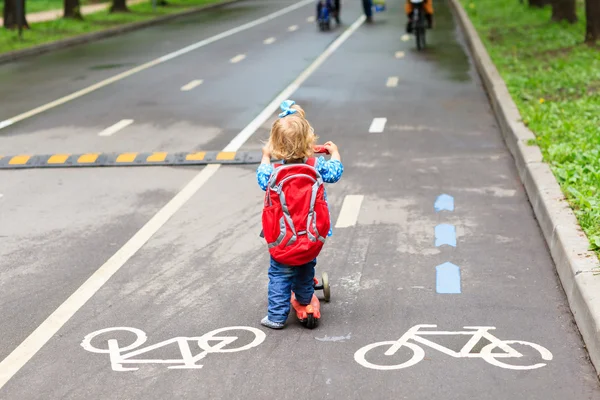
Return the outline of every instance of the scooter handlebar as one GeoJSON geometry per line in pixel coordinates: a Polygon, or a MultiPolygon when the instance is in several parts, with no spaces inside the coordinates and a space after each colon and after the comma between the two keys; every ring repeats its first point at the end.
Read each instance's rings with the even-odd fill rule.
{"type": "Polygon", "coordinates": [[[329,154],[329,151],[322,145],[315,145],[313,149],[315,153],[320,153],[329,154]]]}

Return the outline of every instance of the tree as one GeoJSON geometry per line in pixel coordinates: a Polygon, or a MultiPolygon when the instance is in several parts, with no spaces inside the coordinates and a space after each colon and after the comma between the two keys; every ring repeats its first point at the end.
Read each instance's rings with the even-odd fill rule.
{"type": "Polygon", "coordinates": [[[80,9],[80,1],[78,0],[64,0],[64,12],[63,16],[64,18],[68,18],[82,20],[83,18],[80,9]]]}
{"type": "Polygon", "coordinates": [[[4,11],[3,13],[4,27],[8,29],[14,29],[18,27],[19,18],[18,15],[18,5],[22,8],[20,21],[22,28],[29,28],[25,15],[25,0],[4,0],[4,11]]]}
{"type": "Polygon", "coordinates": [[[561,21],[565,20],[571,23],[577,22],[576,7],[576,0],[552,0],[552,21],[561,21]]]}
{"type": "Polygon", "coordinates": [[[532,7],[540,7],[540,8],[545,6],[551,4],[551,0],[529,0],[529,6],[532,7]]]}
{"type": "Polygon", "coordinates": [[[110,10],[111,13],[120,12],[129,12],[129,8],[128,10],[126,3],[126,0],[113,0],[110,10]]]}
{"type": "Polygon", "coordinates": [[[600,0],[586,0],[586,33],[585,42],[592,44],[599,40],[600,40],[600,0]]]}

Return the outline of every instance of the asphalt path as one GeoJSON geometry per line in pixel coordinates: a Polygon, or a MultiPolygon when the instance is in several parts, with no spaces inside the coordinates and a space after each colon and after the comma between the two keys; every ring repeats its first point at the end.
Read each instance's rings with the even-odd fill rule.
{"type": "Polygon", "coordinates": [[[322,304],[323,319],[316,330],[306,330],[291,315],[284,331],[272,331],[258,324],[266,311],[268,253],[259,235],[262,194],[255,181],[255,166],[153,167],[0,171],[0,399],[266,399],[271,398],[398,399],[600,399],[600,389],[525,192],[448,8],[441,2],[426,52],[416,52],[413,37],[403,37],[401,4],[394,2],[370,24],[363,23],[360,2],[344,2],[343,26],[326,33],[316,30],[313,3],[246,1],[110,39],[0,66],[0,86],[12,96],[0,98],[0,120],[7,120],[96,83],[278,11],[277,16],[130,75],[0,130],[0,154],[220,150],[225,148],[258,149],[268,136],[275,98],[286,93],[304,107],[321,141],[332,140],[339,145],[346,170],[341,181],[327,187],[334,231],[318,261],[317,275],[326,270],[332,285],[332,302],[322,304]],[[453,208],[437,211],[434,205],[443,193],[451,196],[453,208]],[[98,134],[124,119],[133,121],[106,137],[98,134]],[[402,335],[422,323],[421,331],[439,331],[438,335],[402,335]],[[465,346],[476,330],[488,336],[465,346]],[[190,91],[181,88],[200,79],[190,91]]]}

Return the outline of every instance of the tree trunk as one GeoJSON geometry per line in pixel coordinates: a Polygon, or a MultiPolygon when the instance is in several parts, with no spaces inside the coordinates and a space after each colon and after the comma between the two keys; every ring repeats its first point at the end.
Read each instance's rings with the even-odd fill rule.
{"type": "Polygon", "coordinates": [[[24,28],[29,28],[25,15],[25,0],[4,0],[4,4],[3,21],[4,27],[8,29],[14,29],[18,28],[18,5],[17,1],[20,1],[22,6],[21,25],[24,28]]]}
{"type": "Polygon", "coordinates": [[[78,0],[64,0],[64,13],[63,18],[66,18],[82,20],[83,19],[80,8],[80,1],[78,0]]]}
{"type": "Polygon", "coordinates": [[[110,11],[111,13],[120,12],[129,12],[129,8],[128,10],[126,3],[126,0],[113,0],[113,2],[110,11]]]}
{"type": "Polygon", "coordinates": [[[600,40],[600,0],[586,0],[586,36],[585,41],[592,44],[599,40],[600,40]]]}
{"type": "Polygon", "coordinates": [[[532,7],[543,7],[551,3],[552,0],[529,0],[529,6],[532,7]]]}
{"type": "Polygon", "coordinates": [[[576,4],[575,0],[553,0],[552,5],[552,21],[561,21],[565,20],[571,23],[575,23],[577,21],[576,8],[576,4]]]}

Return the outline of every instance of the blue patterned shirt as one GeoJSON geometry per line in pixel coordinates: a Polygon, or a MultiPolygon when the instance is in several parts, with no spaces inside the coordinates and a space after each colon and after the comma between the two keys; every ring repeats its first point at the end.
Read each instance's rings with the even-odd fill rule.
{"type": "MultiPolygon", "coordinates": [[[[329,183],[336,183],[342,176],[344,169],[343,165],[341,161],[332,159],[328,160],[321,156],[317,160],[315,167],[322,177],[324,182],[329,183]]],[[[256,171],[258,183],[262,190],[266,191],[269,179],[274,170],[274,165],[270,164],[260,164],[256,171]]],[[[324,192],[325,201],[327,202],[327,194],[324,192]]],[[[330,228],[328,236],[332,236],[332,232],[330,228]]]]}

